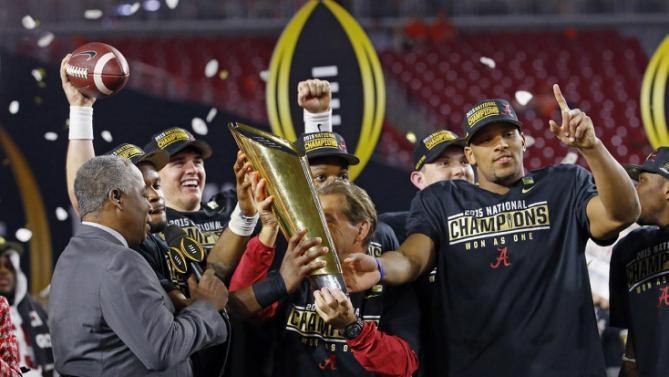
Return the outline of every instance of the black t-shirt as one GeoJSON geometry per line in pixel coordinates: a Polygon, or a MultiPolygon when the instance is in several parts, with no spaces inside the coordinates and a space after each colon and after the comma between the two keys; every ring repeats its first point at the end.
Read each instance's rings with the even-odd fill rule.
{"type": "Polygon", "coordinates": [[[180,289],[185,292],[184,289],[186,285],[186,276],[174,270],[167,256],[167,245],[162,239],[155,234],[150,234],[141,244],[134,248],[137,252],[145,258],[156,274],[164,290],[169,292],[175,289],[180,289]]]}
{"type": "Polygon", "coordinates": [[[630,329],[633,336],[633,343],[640,376],[649,377],[667,376],[669,372],[669,294],[669,227],[643,227],[633,231],[615,245],[610,266],[610,303],[611,325],[630,329]]]}
{"type": "Polygon", "coordinates": [[[378,216],[379,221],[385,223],[392,228],[400,245],[406,240],[406,225],[409,214],[409,211],[399,211],[397,212],[389,212],[383,213],[378,216]]]}
{"type": "Polygon", "coordinates": [[[204,209],[192,212],[181,212],[170,208],[166,208],[166,213],[169,225],[175,225],[181,227],[188,233],[189,237],[193,238],[203,245],[207,253],[213,248],[216,242],[226,227],[230,218],[228,214],[220,212],[205,211],[204,209]]]}
{"type": "Polygon", "coordinates": [[[407,226],[408,234],[421,233],[431,238],[435,244],[436,255],[438,299],[435,303],[437,314],[433,324],[443,361],[435,375],[470,376],[521,376],[526,377],[605,376],[603,356],[597,330],[584,252],[585,245],[589,237],[589,223],[586,213],[587,203],[596,193],[591,175],[583,168],[571,165],[560,165],[531,172],[519,181],[504,195],[495,194],[462,180],[445,181],[433,184],[417,194],[412,203],[412,210],[407,226]]]}
{"type": "MultiPolygon", "coordinates": [[[[420,367],[415,376],[419,377],[432,375],[437,368],[436,365],[438,360],[443,357],[437,348],[436,335],[432,328],[433,317],[437,316],[435,305],[432,304],[438,301],[438,297],[436,289],[436,274],[437,268],[435,267],[428,273],[420,277],[412,284],[415,290],[416,296],[420,310],[421,317],[420,340],[421,346],[420,363],[420,367]]],[[[402,244],[406,239],[406,225],[410,212],[408,211],[400,211],[398,212],[388,212],[379,215],[379,220],[384,222],[389,225],[397,236],[399,243],[402,244]]]]}
{"type": "MultiPolygon", "coordinates": [[[[306,281],[286,302],[282,303],[275,319],[279,334],[275,355],[273,376],[278,377],[355,376],[374,376],[366,371],[354,357],[340,331],[324,323],[316,311],[313,295],[306,281]]],[[[353,293],[350,297],[357,314],[365,320],[375,321],[381,330],[388,334],[399,336],[411,346],[414,352],[418,353],[418,337],[419,315],[413,290],[408,286],[389,287],[378,285],[365,292],[353,293]]]]}

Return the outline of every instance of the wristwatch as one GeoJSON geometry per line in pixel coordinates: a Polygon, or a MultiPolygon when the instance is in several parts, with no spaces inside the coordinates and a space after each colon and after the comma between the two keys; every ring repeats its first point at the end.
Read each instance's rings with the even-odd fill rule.
{"type": "Polygon", "coordinates": [[[349,340],[354,339],[359,336],[363,329],[364,325],[364,321],[360,318],[358,317],[355,322],[352,323],[348,325],[344,328],[343,333],[344,338],[349,339],[349,340]]]}

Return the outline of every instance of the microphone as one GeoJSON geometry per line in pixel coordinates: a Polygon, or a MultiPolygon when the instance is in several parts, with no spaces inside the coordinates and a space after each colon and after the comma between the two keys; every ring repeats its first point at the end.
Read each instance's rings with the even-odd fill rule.
{"type": "Polygon", "coordinates": [[[190,270],[195,274],[197,281],[201,279],[203,272],[202,268],[200,264],[205,258],[205,253],[201,244],[193,238],[189,237],[183,229],[175,225],[168,225],[164,232],[166,241],[169,247],[168,256],[171,260],[176,270],[183,274],[190,270]]]}

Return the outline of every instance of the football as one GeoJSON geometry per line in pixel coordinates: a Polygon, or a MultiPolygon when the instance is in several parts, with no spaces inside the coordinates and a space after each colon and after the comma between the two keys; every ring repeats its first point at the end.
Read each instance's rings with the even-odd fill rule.
{"type": "Polygon", "coordinates": [[[81,46],[72,52],[69,62],[65,65],[65,70],[70,82],[84,94],[90,97],[98,98],[111,96],[117,93],[124,87],[128,80],[129,76],[129,66],[124,56],[115,48],[107,44],[98,42],[91,42],[81,46]]]}

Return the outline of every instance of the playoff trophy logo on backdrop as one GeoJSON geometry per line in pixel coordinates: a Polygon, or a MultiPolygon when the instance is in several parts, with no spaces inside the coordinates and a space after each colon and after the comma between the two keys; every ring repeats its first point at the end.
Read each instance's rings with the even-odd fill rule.
{"type": "Polygon", "coordinates": [[[309,278],[313,290],[325,287],[334,287],[346,292],[339,260],[313,184],[309,172],[308,162],[306,156],[290,142],[266,132],[238,123],[230,123],[229,128],[240,149],[244,152],[256,171],[267,181],[267,189],[274,197],[273,208],[282,232],[287,239],[299,230],[304,229],[309,230],[305,238],[320,237],[323,241],[320,247],[325,246],[329,249],[328,253],[317,259],[326,261],[326,265],[312,274],[309,278]]]}

